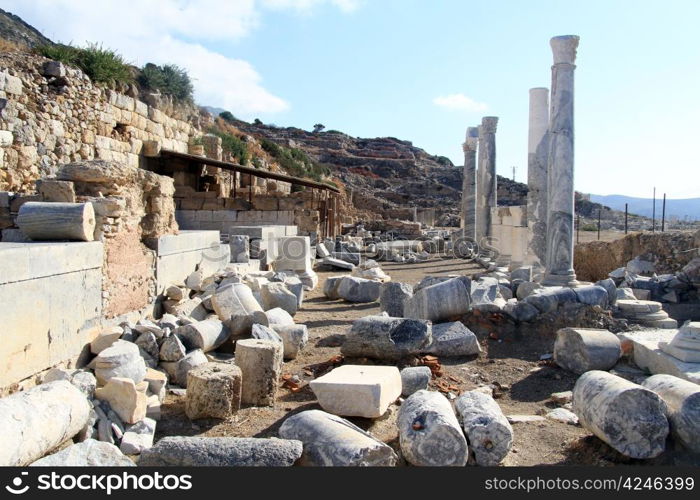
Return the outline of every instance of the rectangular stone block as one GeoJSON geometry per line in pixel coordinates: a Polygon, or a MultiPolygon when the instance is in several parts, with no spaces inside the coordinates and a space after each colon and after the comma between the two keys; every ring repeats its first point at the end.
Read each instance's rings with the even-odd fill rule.
{"type": "Polygon", "coordinates": [[[182,231],[177,235],[168,235],[162,236],[158,239],[157,248],[156,273],[157,281],[157,290],[160,294],[169,284],[181,284],[197,266],[205,270],[205,274],[211,274],[225,267],[230,261],[230,250],[228,246],[220,243],[219,231],[182,231]]]}
{"type": "Polygon", "coordinates": [[[276,239],[276,254],[273,261],[275,269],[300,271],[305,272],[312,269],[312,256],[309,236],[283,236],[276,239]]]}
{"type": "Polygon", "coordinates": [[[323,409],[330,413],[342,416],[353,416],[369,418],[377,418],[383,415],[391,404],[401,395],[402,383],[399,369],[393,366],[344,365],[309,383],[323,409]]]}
{"type": "Polygon", "coordinates": [[[212,221],[223,222],[235,222],[236,220],[237,212],[233,210],[220,210],[212,213],[212,221]]]}
{"type": "Polygon", "coordinates": [[[278,200],[276,197],[268,196],[254,196],[252,202],[254,210],[269,211],[277,211],[279,207],[278,200]]]}
{"type": "Polygon", "coordinates": [[[632,354],[634,363],[641,368],[653,374],[666,374],[675,376],[700,385],[700,363],[692,363],[684,362],[662,351],[660,347],[660,343],[669,343],[678,331],[674,329],[660,329],[635,332],[626,332],[618,334],[622,344],[623,352],[632,354]]]}
{"type": "Polygon", "coordinates": [[[91,339],[91,327],[98,322],[102,314],[102,242],[81,243],[0,243],[0,302],[9,306],[3,308],[2,319],[3,327],[0,333],[0,357],[3,361],[3,368],[0,372],[0,388],[24,379],[61,362],[78,357],[84,347],[91,339]]]}
{"type": "Polygon", "coordinates": [[[73,242],[69,243],[61,242],[34,242],[32,243],[0,243],[0,285],[16,282],[70,273],[84,270],[101,268],[103,260],[103,244],[99,242],[73,242]]]}

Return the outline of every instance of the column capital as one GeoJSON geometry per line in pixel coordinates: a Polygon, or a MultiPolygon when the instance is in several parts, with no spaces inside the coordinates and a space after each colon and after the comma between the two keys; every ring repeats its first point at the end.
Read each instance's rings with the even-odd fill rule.
{"type": "Polygon", "coordinates": [[[498,121],[498,117],[491,116],[487,117],[483,117],[481,127],[480,133],[495,133],[496,131],[498,121]]]}
{"type": "Polygon", "coordinates": [[[463,145],[463,152],[471,151],[475,151],[477,147],[479,134],[479,126],[475,127],[468,127],[466,133],[466,139],[463,145]]]}
{"type": "Polygon", "coordinates": [[[561,36],[558,36],[551,38],[550,43],[553,53],[553,60],[555,65],[560,64],[574,64],[576,57],[580,37],[576,35],[565,35],[561,36]]]}
{"type": "Polygon", "coordinates": [[[476,151],[478,139],[474,137],[468,137],[462,146],[464,153],[472,151],[470,152],[476,151]]]}

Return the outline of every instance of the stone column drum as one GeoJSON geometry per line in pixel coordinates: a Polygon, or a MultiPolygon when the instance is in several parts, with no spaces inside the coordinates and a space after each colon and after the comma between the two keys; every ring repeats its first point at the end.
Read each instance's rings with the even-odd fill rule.
{"type": "Polygon", "coordinates": [[[548,151],[549,103],[549,90],[545,88],[532,88],[529,92],[529,121],[528,144],[528,191],[527,202],[528,252],[527,263],[537,268],[544,267],[546,260],[547,214],[547,173],[548,151]]]}
{"type": "Polygon", "coordinates": [[[464,157],[463,180],[462,203],[462,215],[461,226],[463,230],[463,237],[476,240],[476,202],[477,192],[476,169],[476,153],[478,142],[479,131],[478,127],[467,127],[466,139],[463,145],[464,157]]]}
{"type": "Polygon", "coordinates": [[[550,42],[553,51],[552,82],[549,135],[549,147],[547,185],[548,209],[546,267],[543,284],[555,286],[575,286],[577,282],[573,265],[574,237],[574,76],[576,51],[580,37],[573,35],[553,37],[550,42]]]}
{"type": "Polygon", "coordinates": [[[495,135],[498,121],[498,117],[483,117],[479,132],[478,142],[479,154],[477,197],[477,228],[476,232],[478,241],[485,237],[491,237],[491,208],[497,205],[496,192],[497,188],[496,165],[496,154],[495,135]]]}

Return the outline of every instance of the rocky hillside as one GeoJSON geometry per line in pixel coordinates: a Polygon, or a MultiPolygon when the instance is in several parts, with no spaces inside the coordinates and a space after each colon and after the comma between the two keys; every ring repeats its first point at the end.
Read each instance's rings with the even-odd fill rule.
{"type": "Polygon", "coordinates": [[[371,139],[356,138],[337,131],[310,132],[297,128],[280,128],[256,122],[252,124],[237,120],[236,125],[240,130],[259,138],[264,138],[286,147],[301,149],[316,161],[330,169],[336,177],[343,181],[348,188],[381,201],[381,207],[387,210],[411,206],[445,208],[456,205],[461,195],[461,169],[454,166],[449,159],[432,155],[406,141],[390,137],[371,139]]]}
{"type": "Polygon", "coordinates": [[[53,42],[41,34],[38,30],[26,23],[21,19],[13,14],[0,9],[0,39],[8,41],[15,44],[30,47],[34,47],[40,45],[51,45],[53,42]]]}
{"type": "MultiPolygon", "coordinates": [[[[284,146],[303,150],[316,161],[324,165],[350,189],[363,194],[364,201],[389,212],[393,209],[409,207],[436,208],[438,217],[445,215],[457,215],[461,198],[462,166],[456,166],[447,158],[430,154],[410,142],[390,137],[369,139],[353,137],[338,131],[328,131],[312,132],[293,127],[283,128],[263,124],[257,121],[253,124],[238,120],[235,124],[242,131],[258,138],[264,138],[284,146]]],[[[510,206],[526,204],[527,186],[498,175],[498,204],[510,206]]],[[[454,217],[445,217],[444,220],[454,220],[454,217]]]]}

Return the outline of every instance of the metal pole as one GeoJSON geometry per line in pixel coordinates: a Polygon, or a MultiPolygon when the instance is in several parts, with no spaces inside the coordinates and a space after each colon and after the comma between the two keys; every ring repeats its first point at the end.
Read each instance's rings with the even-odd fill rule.
{"type": "Polygon", "coordinates": [[[601,221],[601,210],[599,207],[598,214],[598,218],[597,235],[597,239],[600,240],[601,221]]]}
{"type": "Polygon", "coordinates": [[[580,231],[580,214],[577,214],[576,227],[576,241],[577,245],[579,243],[580,231]]]}
{"type": "Polygon", "coordinates": [[[653,201],[652,220],[652,232],[655,232],[655,196],[656,190],[654,186],[653,191],[653,201]]]}
{"type": "Polygon", "coordinates": [[[625,227],[624,225],[625,230],[625,234],[628,234],[628,203],[625,203],[625,227]]]}
{"type": "Polygon", "coordinates": [[[665,230],[665,220],[666,200],[666,193],[664,193],[663,197],[662,212],[662,216],[661,231],[664,232],[665,230]]]}

